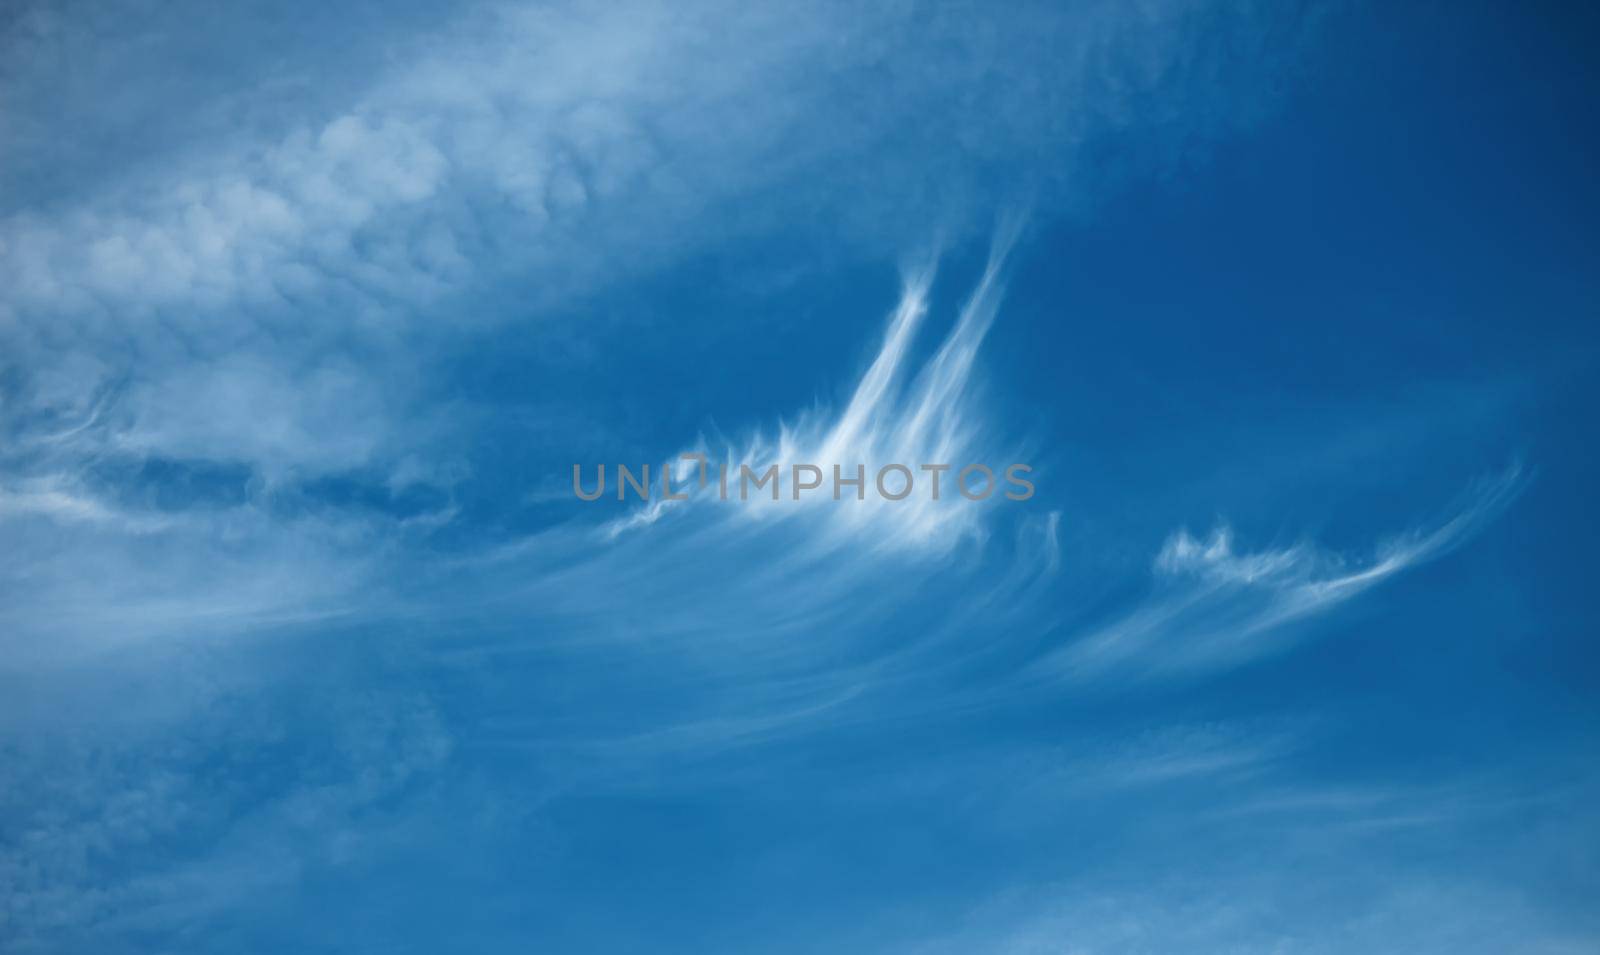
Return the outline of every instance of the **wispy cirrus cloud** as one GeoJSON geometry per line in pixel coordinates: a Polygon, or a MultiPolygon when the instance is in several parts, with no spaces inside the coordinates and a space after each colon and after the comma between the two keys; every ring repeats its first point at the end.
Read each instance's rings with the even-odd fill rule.
{"type": "Polygon", "coordinates": [[[945,339],[920,370],[910,370],[912,348],[928,312],[937,261],[918,264],[903,274],[901,299],[888,320],[879,349],[841,409],[817,408],[737,446],[716,447],[705,440],[660,467],[684,478],[683,501],[662,498],[606,525],[608,537],[654,523],[678,506],[719,503],[737,520],[804,520],[807,534],[833,543],[886,551],[945,550],[983,529],[987,510],[1010,493],[1021,493],[1002,479],[1013,463],[1032,470],[980,412],[974,369],[980,348],[1003,299],[1005,263],[1021,228],[1021,217],[1011,217],[995,236],[984,268],[945,339]],[[746,470],[758,476],[776,465],[778,486],[750,491],[742,482],[746,470]],[[962,470],[974,464],[987,470],[987,477],[976,472],[969,492],[988,504],[977,506],[961,492],[962,470]],[[797,466],[813,468],[804,476],[819,485],[806,491],[796,489],[797,466]],[[704,475],[713,469],[718,475],[714,483],[704,475]]]}
{"type": "Polygon", "coordinates": [[[1206,539],[1197,539],[1184,528],[1167,539],[1153,563],[1154,582],[1149,596],[1138,608],[1074,638],[1038,664],[1040,669],[1071,680],[1140,677],[1178,677],[1243,663],[1284,646],[1283,628],[1322,613],[1409,569],[1450,552],[1500,513],[1522,490],[1528,479],[1521,464],[1513,464],[1500,474],[1476,481],[1445,520],[1418,528],[1380,543],[1369,557],[1351,557],[1304,542],[1283,549],[1238,552],[1231,529],[1221,524],[1206,539]]]}

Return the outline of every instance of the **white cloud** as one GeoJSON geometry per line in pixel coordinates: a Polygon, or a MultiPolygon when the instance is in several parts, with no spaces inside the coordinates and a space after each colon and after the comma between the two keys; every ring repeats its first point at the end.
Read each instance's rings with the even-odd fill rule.
{"type": "MultiPolygon", "coordinates": [[[[1235,109],[1263,94],[1233,87],[1204,60],[1216,32],[1280,56],[1252,15],[1235,17],[1199,3],[1089,4],[1056,14],[821,3],[769,7],[635,2],[606,5],[466,6],[436,35],[395,45],[404,56],[361,83],[331,83],[325,98],[262,82],[249,98],[283,97],[271,121],[203,143],[173,136],[178,153],[79,185],[62,201],[13,209],[0,218],[0,351],[21,381],[5,414],[26,423],[45,406],[48,377],[73,362],[86,390],[125,380],[200,407],[214,377],[186,370],[245,352],[295,382],[307,367],[343,361],[367,394],[348,417],[388,463],[427,444],[386,446],[416,389],[417,343],[512,313],[520,317],[573,293],[617,282],[706,245],[823,214],[833,238],[884,255],[939,228],[963,232],[995,198],[982,183],[1016,180],[1049,205],[1092,186],[1070,160],[1080,143],[1149,122],[1162,145],[1216,132],[1230,121],[1220,106],[1185,111],[1180,130],[1160,97],[1223,95],[1235,109]],[[488,290],[516,286],[517,307],[483,307],[488,290]],[[86,357],[101,365],[89,380],[86,357]]],[[[212,442],[194,414],[141,423],[141,436],[266,464],[287,452],[305,464],[329,445],[313,432],[323,411],[278,389],[256,390],[263,415],[308,438],[302,450],[212,442]]],[[[35,11],[12,42],[15,85],[33,92],[19,107],[29,129],[55,131],[50,79],[78,56],[72,21],[35,11]]],[[[122,98],[175,96],[162,64],[129,61],[105,78],[122,98]]],[[[1167,162],[1163,145],[1125,158],[1133,165],[1167,162]]]]}
{"type": "Polygon", "coordinates": [[[1177,676],[1245,662],[1286,645],[1282,628],[1337,605],[1407,569],[1447,553],[1497,515],[1522,489],[1526,481],[1520,465],[1513,465],[1501,474],[1475,483],[1451,517],[1430,528],[1415,530],[1380,544],[1369,558],[1359,559],[1326,551],[1310,543],[1251,553],[1236,552],[1232,531],[1223,524],[1203,541],[1182,529],[1168,538],[1154,561],[1155,589],[1140,607],[1071,641],[1039,664],[1041,669],[1069,679],[1092,680],[1110,675],[1177,676]]]}
{"type": "Polygon", "coordinates": [[[818,409],[776,429],[776,433],[755,435],[742,447],[714,447],[703,441],[685,453],[705,456],[711,469],[728,474],[727,501],[716,478],[703,489],[687,478],[699,465],[678,458],[673,473],[684,476],[686,502],[658,500],[607,526],[608,536],[652,524],[677,506],[717,508],[737,520],[805,521],[810,532],[832,543],[883,551],[947,550],[981,530],[987,511],[1015,488],[1003,480],[1007,468],[1018,461],[1015,448],[980,436],[994,431],[976,409],[974,366],[981,343],[996,315],[1003,293],[1004,266],[1019,226],[1010,222],[996,238],[987,264],[946,339],[915,375],[905,366],[926,312],[935,274],[933,261],[917,266],[904,275],[901,300],[889,318],[881,346],[842,410],[818,409]],[[758,475],[777,464],[780,492],[777,501],[757,490],[741,501],[738,483],[743,467],[758,475]],[[963,497],[956,483],[968,464],[990,468],[990,478],[974,477],[973,494],[985,493],[983,506],[963,497]],[[820,470],[821,486],[794,497],[796,465],[810,465],[820,470]],[[897,465],[905,469],[884,482],[892,493],[899,493],[909,471],[909,491],[902,501],[883,498],[876,485],[881,468],[897,465]],[[840,483],[839,500],[834,500],[834,465],[843,480],[862,475],[861,493],[840,483]],[[946,471],[928,472],[923,466],[943,466],[946,471]],[[939,482],[939,498],[934,499],[933,481],[939,482]]]}

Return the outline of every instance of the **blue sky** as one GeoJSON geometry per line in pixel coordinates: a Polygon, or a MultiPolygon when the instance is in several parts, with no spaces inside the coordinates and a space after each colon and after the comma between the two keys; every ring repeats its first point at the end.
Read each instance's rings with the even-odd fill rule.
{"type": "Polygon", "coordinates": [[[0,950],[22,952],[165,952],[1578,953],[1600,946],[1600,655],[1594,646],[1596,222],[1594,18],[1554,3],[653,4],[153,4],[17,4],[0,22],[0,950]],[[661,463],[687,451],[743,463],[1029,462],[1037,493],[1027,501],[578,502],[570,468],[661,463]]]}

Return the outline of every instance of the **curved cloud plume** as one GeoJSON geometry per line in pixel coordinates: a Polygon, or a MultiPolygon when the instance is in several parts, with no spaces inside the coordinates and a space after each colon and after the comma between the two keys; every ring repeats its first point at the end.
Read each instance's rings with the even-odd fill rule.
{"type": "Polygon", "coordinates": [[[1498,475],[1475,483],[1452,515],[1433,526],[1414,530],[1380,544],[1369,558],[1353,559],[1305,542],[1283,549],[1244,553],[1236,550],[1232,529],[1222,524],[1202,541],[1183,529],[1168,538],[1153,563],[1157,586],[1143,606],[1082,636],[1040,663],[1044,669],[1074,679],[1102,679],[1112,675],[1174,675],[1204,671],[1243,662],[1273,650],[1279,629],[1333,607],[1410,568],[1436,558],[1457,547],[1514,500],[1527,481],[1521,465],[1514,464],[1498,475]]]}

